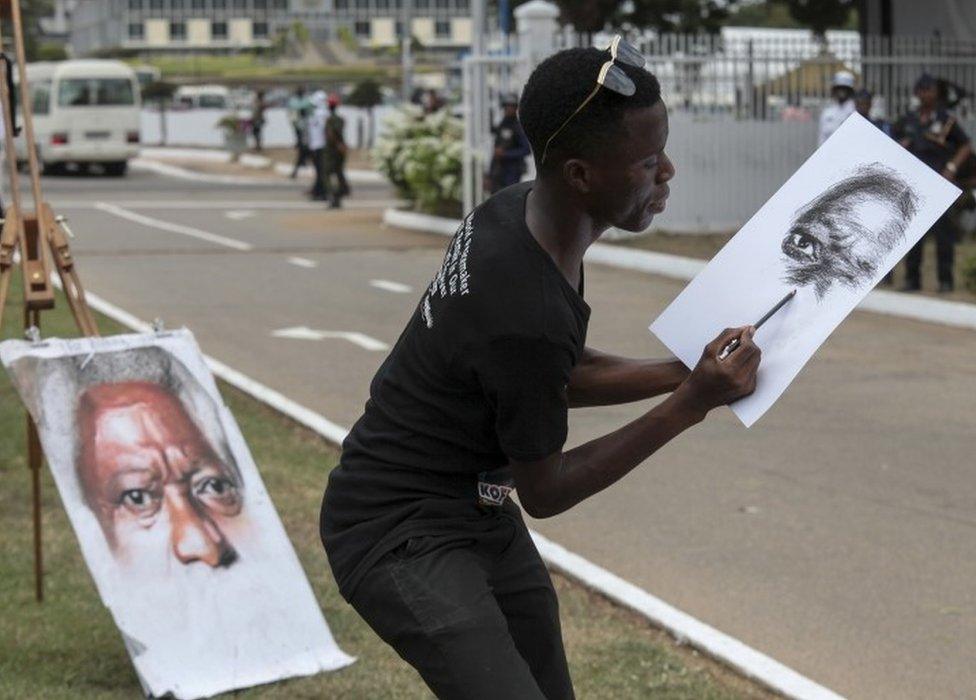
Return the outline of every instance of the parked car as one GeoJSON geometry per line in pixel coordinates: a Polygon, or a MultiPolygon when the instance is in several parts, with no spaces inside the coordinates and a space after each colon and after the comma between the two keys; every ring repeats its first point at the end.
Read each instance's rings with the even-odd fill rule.
{"type": "MultiPolygon", "coordinates": [[[[137,76],[131,67],[122,62],[109,60],[71,60],[27,64],[26,69],[34,119],[35,147],[44,172],[48,174],[62,170],[68,164],[82,165],[100,164],[109,175],[123,176],[126,172],[128,160],[138,154],[140,135],[140,92],[137,76]]],[[[16,142],[17,157],[23,162],[27,159],[25,138],[22,131],[16,142]]]]}
{"type": "Polygon", "coordinates": [[[195,85],[193,86],[183,86],[177,89],[174,95],[174,102],[176,106],[186,109],[228,109],[230,92],[227,87],[220,85],[195,85]]]}

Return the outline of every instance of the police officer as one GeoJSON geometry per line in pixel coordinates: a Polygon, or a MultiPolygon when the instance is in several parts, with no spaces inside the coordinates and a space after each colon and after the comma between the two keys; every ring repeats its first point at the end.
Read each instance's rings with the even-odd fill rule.
{"type": "Polygon", "coordinates": [[[348,195],[350,191],[344,172],[345,161],[348,149],[344,139],[344,119],[337,114],[337,109],[340,103],[339,94],[333,93],[328,96],[328,105],[329,115],[325,122],[325,141],[322,170],[324,194],[329,200],[329,208],[339,208],[341,204],[341,198],[348,195]],[[334,184],[332,180],[333,175],[335,179],[334,184]]]}
{"type": "Polygon", "coordinates": [[[525,159],[531,152],[528,140],[518,120],[517,113],[518,98],[512,93],[502,97],[501,104],[504,111],[503,118],[494,130],[494,151],[489,171],[490,189],[492,194],[511,185],[518,183],[525,171],[525,159]]]}
{"type": "MultiPolygon", "coordinates": [[[[957,173],[972,151],[969,139],[952,114],[940,103],[938,81],[930,74],[923,74],[915,84],[914,91],[920,105],[901,118],[895,128],[896,137],[902,145],[927,165],[950,181],[955,181],[957,173]]],[[[938,219],[928,233],[936,240],[937,267],[940,293],[951,292],[954,287],[953,265],[954,261],[955,231],[950,214],[951,210],[938,219]]],[[[920,272],[924,240],[923,236],[906,256],[906,280],[902,291],[918,291],[921,284],[920,272]]]]}
{"type": "Polygon", "coordinates": [[[880,117],[872,118],[870,114],[873,102],[873,96],[871,92],[866,89],[861,89],[854,94],[854,103],[856,111],[880,130],[887,135],[893,137],[893,125],[888,121],[880,117]]]}
{"type": "Polygon", "coordinates": [[[818,146],[823,144],[827,139],[855,110],[853,98],[854,90],[854,75],[848,71],[839,71],[834,75],[831,85],[831,97],[833,102],[824,108],[820,115],[818,141],[818,146]]]}

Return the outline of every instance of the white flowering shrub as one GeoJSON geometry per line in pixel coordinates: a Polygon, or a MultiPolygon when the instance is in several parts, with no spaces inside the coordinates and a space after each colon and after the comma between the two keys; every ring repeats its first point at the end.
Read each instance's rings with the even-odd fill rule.
{"type": "Polygon", "coordinates": [[[387,119],[383,134],[378,140],[372,154],[378,168],[395,187],[401,197],[411,202],[416,210],[434,214],[461,216],[461,198],[463,135],[463,125],[461,120],[450,115],[447,110],[441,110],[431,115],[424,115],[420,109],[412,105],[396,112],[387,119]]]}

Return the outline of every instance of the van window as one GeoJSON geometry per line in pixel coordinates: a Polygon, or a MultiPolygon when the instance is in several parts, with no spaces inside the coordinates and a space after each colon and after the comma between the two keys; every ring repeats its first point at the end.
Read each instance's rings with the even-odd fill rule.
{"type": "Polygon", "coordinates": [[[50,79],[45,81],[38,81],[30,84],[31,99],[32,105],[32,113],[36,115],[47,115],[50,111],[50,103],[51,83],[50,79]]]}
{"type": "Polygon", "coordinates": [[[71,78],[60,81],[58,92],[58,104],[63,107],[80,106],[122,106],[135,104],[135,97],[131,80],[124,78],[99,78],[95,79],[79,78],[71,78]]]}
{"type": "Polygon", "coordinates": [[[204,108],[224,109],[226,106],[226,100],[222,95],[206,94],[201,94],[198,99],[199,107],[204,108]]]}

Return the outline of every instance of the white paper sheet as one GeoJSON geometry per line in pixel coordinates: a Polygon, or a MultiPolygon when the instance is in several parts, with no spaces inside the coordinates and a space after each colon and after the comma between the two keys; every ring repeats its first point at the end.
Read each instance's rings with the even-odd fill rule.
{"type": "Polygon", "coordinates": [[[0,359],[38,426],[43,448],[65,507],[102,600],[112,613],[147,695],[195,698],[291,677],[340,668],[354,662],[336,644],[235,421],[222,400],[192,334],[183,330],[161,334],[127,335],[93,339],[48,340],[36,345],[21,341],[0,342],[0,359]]]}
{"type": "Polygon", "coordinates": [[[748,428],[774,404],[827,337],[957,198],[961,191],[855,113],[810,157],[723,248],[651,325],[650,329],[686,366],[695,367],[706,344],[726,328],[753,324],[790,290],[797,289],[797,296],[760,329],[754,339],[763,352],[756,392],[730,406],[748,428]]]}

